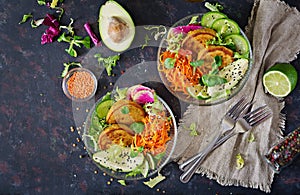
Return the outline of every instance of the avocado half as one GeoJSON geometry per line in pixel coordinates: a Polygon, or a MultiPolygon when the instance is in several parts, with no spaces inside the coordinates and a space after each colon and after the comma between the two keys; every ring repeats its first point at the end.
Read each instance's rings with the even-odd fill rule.
{"type": "Polygon", "coordinates": [[[124,51],[129,48],[134,38],[135,34],[135,26],[131,17],[128,13],[121,5],[116,2],[112,0],[108,0],[105,4],[101,6],[99,14],[99,30],[102,40],[107,47],[112,50],[116,52],[120,52],[124,51]],[[118,43],[114,42],[110,37],[108,33],[109,25],[111,21],[111,18],[118,18],[122,21],[127,25],[129,31],[122,41],[118,43]]]}

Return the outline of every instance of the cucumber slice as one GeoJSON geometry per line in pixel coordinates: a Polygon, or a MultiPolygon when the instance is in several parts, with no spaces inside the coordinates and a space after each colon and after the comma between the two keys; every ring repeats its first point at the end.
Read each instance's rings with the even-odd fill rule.
{"type": "Polygon", "coordinates": [[[107,117],[105,116],[107,115],[109,110],[114,103],[114,101],[112,100],[107,100],[105,101],[104,101],[98,104],[96,108],[96,112],[98,117],[101,118],[107,117]]]}
{"type": "Polygon", "coordinates": [[[214,21],[221,18],[226,18],[228,17],[224,14],[220,12],[214,11],[210,11],[212,12],[208,12],[203,15],[201,21],[201,25],[205,27],[211,28],[214,21]]]}
{"type": "Polygon", "coordinates": [[[232,34],[230,35],[229,35],[224,38],[225,42],[230,42],[232,40],[236,47],[236,50],[239,54],[244,55],[242,54],[247,54],[249,51],[249,45],[247,40],[242,35],[238,34],[232,34]]]}
{"type": "Polygon", "coordinates": [[[238,24],[234,21],[230,19],[226,18],[220,18],[222,19],[218,19],[213,22],[212,27],[215,30],[220,34],[225,37],[226,36],[230,34],[238,34],[240,33],[240,29],[238,24]]]}

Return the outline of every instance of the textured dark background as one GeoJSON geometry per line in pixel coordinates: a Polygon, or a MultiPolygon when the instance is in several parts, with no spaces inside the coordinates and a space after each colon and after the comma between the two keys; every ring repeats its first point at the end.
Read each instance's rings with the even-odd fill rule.
{"type": "MultiPolygon", "coordinates": [[[[87,156],[82,142],[78,141],[79,136],[77,131],[71,132],[70,127],[76,128],[73,112],[74,106],[70,100],[65,97],[61,88],[62,79],[58,77],[63,69],[63,63],[71,61],[81,61],[89,50],[79,48],[79,57],[75,59],[67,55],[64,50],[69,45],[57,42],[45,45],[40,45],[40,38],[46,27],[31,28],[29,22],[21,25],[18,24],[24,14],[31,12],[35,18],[40,18],[55,11],[43,6],[39,6],[35,0],[19,1],[15,0],[11,1],[0,0],[0,103],[0,194],[35,194],[39,193],[50,194],[155,194],[163,193],[170,194],[264,194],[258,190],[236,187],[224,187],[213,181],[199,175],[193,177],[189,184],[183,184],[179,181],[180,171],[175,163],[168,164],[161,172],[168,178],[151,190],[140,181],[131,181],[125,186],[121,186],[116,180],[102,173],[87,156]]],[[[202,3],[179,0],[137,0],[123,1],[118,1],[131,15],[137,26],[148,25],[163,25],[170,26],[179,19],[190,14],[206,11],[202,3]]],[[[99,33],[97,25],[99,7],[105,1],[83,0],[65,0],[62,6],[65,10],[62,20],[62,24],[67,25],[71,17],[75,19],[76,35],[87,36],[83,26],[84,22],[90,22],[97,34],[99,33]]],[[[272,185],[272,194],[299,194],[300,188],[300,158],[276,176],[272,185]]],[[[245,28],[254,0],[220,0],[226,14],[239,23],[241,27],[245,28]]],[[[131,66],[145,60],[155,60],[157,48],[147,47],[143,49],[137,48],[124,53],[121,57],[122,61],[114,71],[116,76],[131,66]]],[[[285,134],[300,126],[300,84],[286,99],[286,106],[284,110],[287,117],[285,134]]],[[[97,97],[104,93],[105,85],[110,90],[113,86],[108,83],[116,81],[117,76],[108,79],[102,76],[99,82],[100,86],[97,97]]],[[[179,102],[173,97],[166,97],[171,94],[161,92],[163,97],[171,104],[178,119],[183,112],[177,108],[179,102]]],[[[299,0],[285,0],[290,5],[300,9],[299,0]]],[[[300,59],[292,62],[300,74],[300,59]]]]}

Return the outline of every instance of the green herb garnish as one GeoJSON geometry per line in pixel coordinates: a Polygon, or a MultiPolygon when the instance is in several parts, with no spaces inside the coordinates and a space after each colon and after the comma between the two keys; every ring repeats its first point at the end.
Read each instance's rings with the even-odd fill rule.
{"type": "Polygon", "coordinates": [[[117,180],[119,184],[120,183],[122,186],[126,186],[126,184],[125,180],[117,180]]]}
{"type": "Polygon", "coordinates": [[[164,64],[165,68],[170,69],[174,68],[174,67],[176,60],[177,59],[170,58],[166,58],[164,62],[164,64]]]}
{"type": "Polygon", "coordinates": [[[193,68],[193,76],[195,74],[196,70],[196,68],[203,65],[204,64],[204,60],[198,60],[196,61],[190,62],[190,64],[193,68]]]}
{"type": "Polygon", "coordinates": [[[68,63],[63,63],[64,67],[64,69],[61,74],[61,77],[65,77],[69,70],[71,66],[77,66],[82,67],[81,63],[77,62],[70,62],[68,63]]]}
{"type": "Polygon", "coordinates": [[[197,24],[198,22],[197,21],[199,17],[200,16],[193,16],[190,21],[189,24],[197,24]]]}
{"type": "Polygon", "coordinates": [[[148,179],[150,180],[146,182],[143,182],[144,184],[151,188],[152,188],[165,179],[166,179],[166,177],[162,175],[161,175],[159,172],[157,177],[156,175],[156,177],[152,179],[153,178],[148,179]]]}
{"type": "Polygon", "coordinates": [[[203,75],[201,79],[202,79],[203,84],[209,87],[211,87],[217,85],[223,84],[227,82],[228,81],[224,78],[216,75],[212,75],[208,74],[207,75],[203,75]]]}
{"type": "Polygon", "coordinates": [[[132,148],[130,155],[131,159],[132,158],[136,157],[139,153],[143,152],[144,148],[145,147],[137,147],[139,148],[135,149],[132,148]]]}
{"type": "Polygon", "coordinates": [[[112,67],[115,67],[117,62],[120,58],[120,56],[119,55],[109,56],[105,58],[99,53],[100,54],[95,54],[94,57],[97,58],[99,64],[100,66],[101,62],[106,69],[108,76],[111,76],[112,67]]]}
{"type": "Polygon", "coordinates": [[[91,37],[87,36],[84,38],[83,38],[80,36],[66,36],[66,35],[64,32],[58,39],[57,41],[60,42],[66,42],[70,44],[68,49],[65,49],[65,50],[69,55],[73,57],[77,57],[77,53],[75,49],[73,48],[74,46],[81,47],[81,44],[85,46],[86,48],[90,48],[90,38],[91,37]]]}
{"type": "Polygon", "coordinates": [[[212,69],[209,74],[203,75],[201,78],[201,82],[205,85],[209,87],[226,83],[227,81],[226,79],[217,75],[215,75],[219,72],[219,68],[222,64],[222,57],[220,56],[215,56],[214,61],[212,64],[212,69]]]}
{"type": "Polygon", "coordinates": [[[46,5],[46,1],[44,0],[37,0],[37,3],[40,5],[46,5]]]}
{"type": "Polygon", "coordinates": [[[250,143],[255,141],[255,137],[253,133],[251,131],[249,138],[248,139],[249,144],[250,143]]]}
{"type": "Polygon", "coordinates": [[[205,7],[209,9],[211,11],[215,11],[219,12],[225,8],[220,4],[218,3],[214,4],[214,5],[208,2],[206,2],[205,5],[205,7]]]}
{"type": "Polygon", "coordinates": [[[157,41],[159,37],[161,37],[167,33],[167,30],[165,26],[161,25],[157,26],[151,26],[143,27],[147,30],[152,31],[151,34],[151,35],[155,38],[153,39],[157,41]]]}
{"type": "Polygon", "coordinates": [[[135,122],[130,125],[130,129],[131,129],[136,133],[140,133],[144,130],[145,126],[144,123],[140,122],[135,122]]]}
{"type": "Polygon", "coordinates": [[[61,26],[58,28],[62,29],[66,29],[71,36],[74,36],[75,33],[73,28],[72,25],[74,22],[73,18],[70,18],[70,22],[68,26],[61,26]]]}
{"type": "Polygon", "coordinates": [[[128,114],[129,113],[129,109],[128,106],[123,106],[121,109],[122,114],[128,114]]]}
{"type": "Polygon", "coordinates": [[[33,17],[34,16],[30,13],[28,14],[24,14],[21,21],[17,24],[20,24],[25,23],[28,19],[33,17]]]}
{"type": "Polygon", "coordinates": [[[236,166],[237,164],[236,169],[240,169],[243,168],[244,164],[244,160],[241,155],[240,153],[236,155],[236,166]]]}
{"type": "Polygon", "coordinates": [[[149,43],[150,39],[148,35],[149,34],[146,34],[144,40],[145,38],[145,42],[142,46],[142,49],[144,49],[144,47],[148,46],[148,41],[149,43]]]}

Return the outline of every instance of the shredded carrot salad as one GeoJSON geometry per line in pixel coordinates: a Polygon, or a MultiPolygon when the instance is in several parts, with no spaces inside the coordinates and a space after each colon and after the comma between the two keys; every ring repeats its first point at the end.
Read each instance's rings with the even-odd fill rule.
{"type": "Polygon", "coordinates": [[[155,155],[159,153],[161,153],[165,151],[166,147],[166,143],[171,139],[169,136],[169,132],[171,128],[172,124],[172,121],[168,119],[164,111],[159,114],[155,115],[149,115],[145,117],[144,121],[145,127],[143,132],[139,134],[135,134],[134,139],[134,145],[137,147],[142,147],[144,148],[144,152],[149,152],[155,155]]]}
{"type": "Polygon", "coordinates": [[[162,53],[160,57],[160,61],[158,71],[163,72],[166,78],[170,83],[170,87],[173,91],[178,92],[183,92],[188,95],[188,93],[186,90],[187,87],[193,86],[198,84],[202,74],[198,68],[194,73],[193,68],[190,64],[191,60],[189,57],[178,54],[172,53],[170,51],[166,51],[162,53]],[[164,65],[164,63],[167,58],[171,58],[176,60],[174,66],[175,67],[171,69],[167,69],[164,65]]]}

